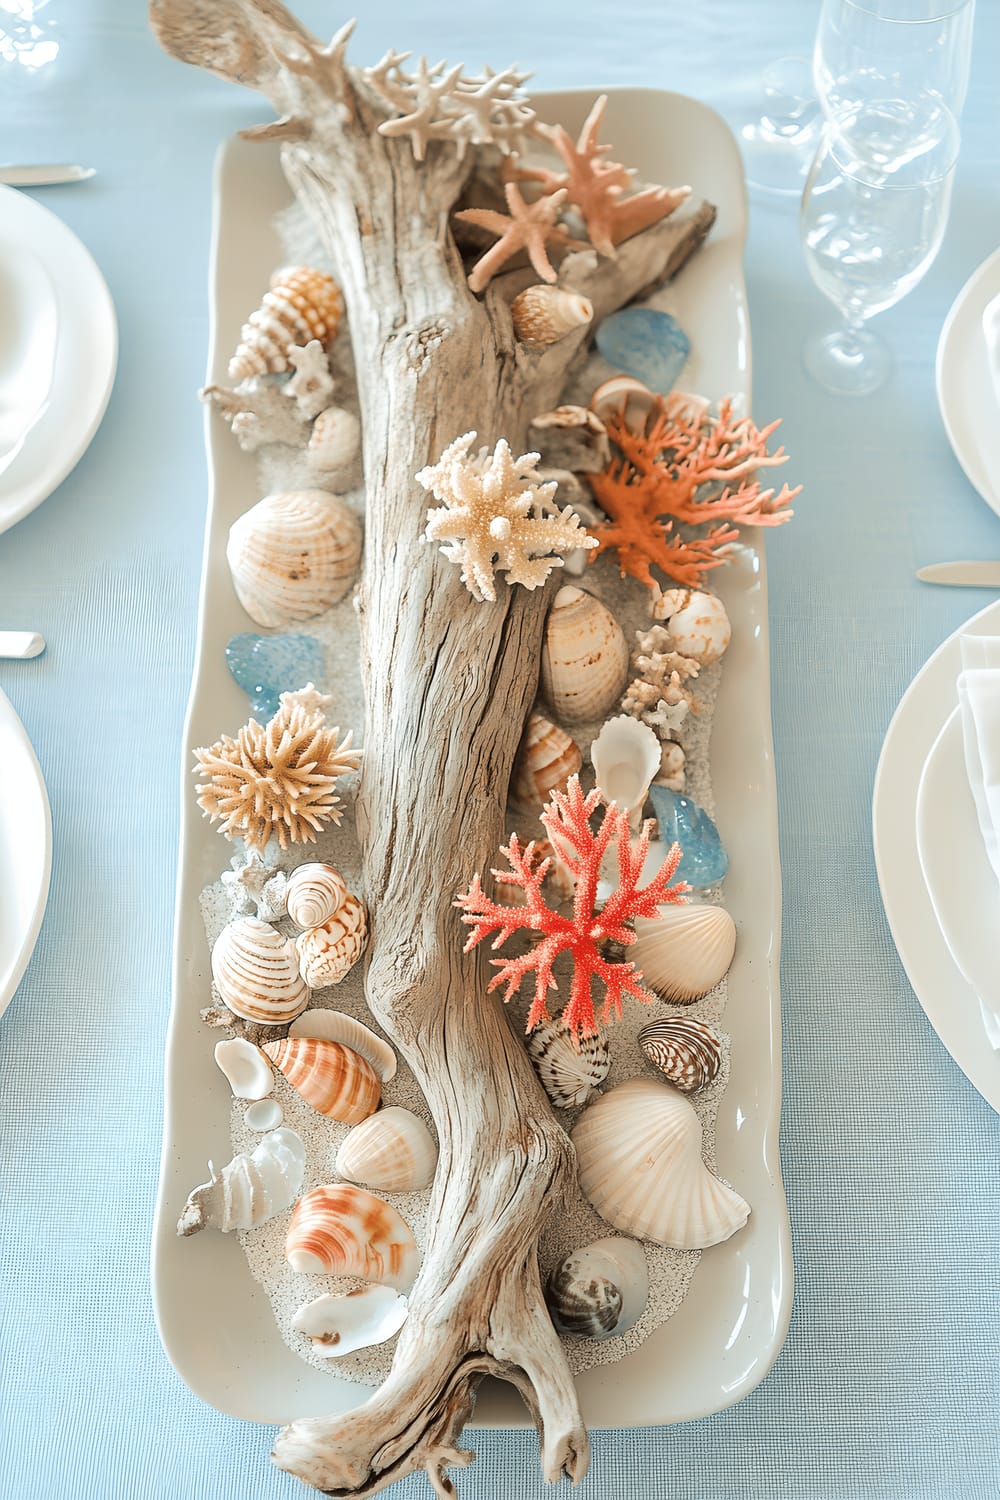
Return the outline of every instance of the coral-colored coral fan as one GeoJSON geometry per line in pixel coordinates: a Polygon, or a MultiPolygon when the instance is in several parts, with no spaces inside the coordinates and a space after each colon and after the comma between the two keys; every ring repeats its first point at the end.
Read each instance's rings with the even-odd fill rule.
{"type": "Polygon", "coordinates": [[[535,972],[535,992],[527,1023],[529,1033],[547,1016],[547,990],[558,989],[552,966],[559,954],[569,952],[573,961],[571,992],[561,1018],[572,1033],[587,1036],[599,1029],[591,983],[595,978],[605,991],[600,1020],[620,1019],[625,993],[646,1001],[650,998],[640,985],[642,975],[631,961],[614,962],[601,949],[606,939],[626,947],[636,940],[629,922],[636,916],[656,918],[658,905],[682,902],[687,884],[669,885],[681,858],[680,846],[674,844],[662,866],[647,886],[639,888],[653,824],[647,821],[634,848],[630,842],[627,814],[610,803],[595,831],[589,821],[603,798],[599,787],[584,796],[577,776],[570,778],[565,791],[554,791],[540,819],[576,885],[571,918],[549,907],[541,887],[553,861],[541,857],[533,840],[523,850],[515,833],[503,850],[511,869],[492,872],[498,883],[522,889],[525,905],[513,907],[494,902],[485,895],[477,874],[468,891],[455,900],[471,929],[465,952],[495,931],[494,951],[519,929],[541,933],[541,940],[521,957],[491,960],[497,971],[488,988],[505,985],[504,1001],[512,999],[526,974],[535,972]],[[598,909],[597,888],[602,859],[616,842],[619,874],[618,887],[598,909]]]}

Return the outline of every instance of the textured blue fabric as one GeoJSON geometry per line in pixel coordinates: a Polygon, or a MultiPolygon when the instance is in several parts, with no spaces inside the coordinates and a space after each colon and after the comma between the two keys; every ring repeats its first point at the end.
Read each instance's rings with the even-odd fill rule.
{"type": "MultiPolygon", "coordinates": [[[[0,625],[42,630],[50,647],[40,661],[0,665],[0,680],[36,744],[51,796],[56,850],[50,903],[37,951],[0,1029],[2,1423],[0,1494],[8,1500],[269,1500],[302,1492],[268,1463],[270,1432],[216,1415],[185,1390],[161,1351],[153,1324],[147,1265],[160,1136],[161,1053],[168,1007],[181,726],[192,663],[206,480],[197,387],[204,373],[212,158],[222,136],[265,115],[260,101],[160,53],[138,2],[51,0],[38,21],[54,24],[61,55],[29,83],[0,61],[0,160],[93,162],[101,174],[86,187],[38,192],[92,248],[111,286],[122,326],[121,366],[108,415],[89,452],[56,494],[0,541],[0,625]]],[[[598,1434],[584,1496],[744,1500],[988,1500],[998,1489],[998,1121],[943,1051],[907,985],[882,914],[869,843],[870,792],[878,750],[894,704],[929,651],[989,596],[916,585],[914,567],[947,556],[1000,556],[1000,523],[965,482],[946,442],[934,395],[934,349],[943,318],[962,281],[1000,241],[997,80],[1000,75],[1000,6],[983,0],[951,224],[941,256],[922,285],[879,322],[897,354],[892,385],[859,404],[828,398],[802,375],[800,343],[830,312],[804,271],[794,206],[753,205],[748,259],[757,411],[785,416],[783,435],[805,488],[795,523],[770,546],[773,688],[785,894],[783,1161],[793,1225],[798,1290],[788,1344],[766,1382],[732,1411],[678,1428],[598,1434]]],[[[624,0],[613,8],[511,0],[496,8],[380,0],[366,6],[352,53],[365,60],[392,44],[450,57],[534,65],[540,86],[632,83],[682,88],[731,112],[772,57],[809,50],[817,7],[798,0],[624,0]]],[[[465,1497],[542,1496],[534,1434],[473,1433],[480,1459],[458,1482],[465,1497]]],[[[304,6],[304,18],[327,34],[344,18],[324,2],[304,6]]],[[[398,1487],[399,1500],[428,1493],[417,1477],[398,1487]]]]}

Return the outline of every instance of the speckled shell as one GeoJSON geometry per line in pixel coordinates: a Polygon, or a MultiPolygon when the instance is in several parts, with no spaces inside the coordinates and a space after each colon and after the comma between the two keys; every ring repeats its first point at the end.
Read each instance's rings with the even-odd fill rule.
{"type": "Polygon", "coordinates": [[[349,1184],[323,1185],[304,1195],[295,1206],[285,1245],[286,1258],[294,1271],[305,1274],[355,1276],[404,1291],[412,1284],[420,1264],[420,1253],[408,1225],[393,1207],[361,1188],[349,1184]]]}
{"type": "Polygon", "coordinates": [[[574,586],[564,586],[557,593],[547,618],[541,662],[541,688],[558,721],[577,723],[604,717],[621,696],[628,676],[629,656],[626,640],[619,624],[598,598],[574,586]]]}
{"type": "Polygon", "coordinates": [[[702,665],[710,665],[721,658],[730,643],[731,628],[726,608],[717,596],[701,591],[674,589],[663,593],[653,606],[653,617],[658,621],[664,622],[671,648],[686,657],[694,659],[702,665]]]}
{"type": "Polygon", "coordinates": [[[407,1301],[390,1287],[369,1286],[340,1294],[326,1293],[301,1307],[292,1319],[292,1328],[310,1337],[316,1351],[329,1358],[338,1358],[356,1351],[384,1343],[398,1332],[408,1313],[407,1301]]]}
{"type": "Polygon", "coordinates": [[[213,1227],[225,1232],[249,1229],[285,1211],[293,1202],[302,1184],[305,1166],[305,1146],[297,1133],[286,1128],[269,1131],[250,1154],[237,1154],[216,1176],[210,1162],[211,1181],[195,1189],[189,1196],[177,1226],[178,1234],[186,1237],[206,1227],[213,1227]]]}
{"type": "Polygon", "coordinates": [[[604,1238],[571,1253],[555,1266],[547,1281],[545,1296],[553,1323],[558,1332],[601,1340],[621,1334],[633,1327],[643,1313],[648,1299],[649,1279],[645,1252],[636,1241],[620,1238],[604,1238]]]}
{"type": "Polygon", "coordinates": [[[634,920],[636,940],[628,955],[642,972],[646,984],[665,1000],[681,1003],[696,1001],[713,989],[729,970],[735,950],[737,928],[725,908],[709,905],[661,905],[657,919],[638,917],[634,920]]]}
{"type": "Polygon", "coordinates": [[[560,1020],[543,1020],[528,1036],[527,1047],[533,1066],[549,1098],[558,1108],[571,1109],[587,1103],[597,1095],[610,1067],[610,1056],[607,1040],[600,1034],[574,1038],[560,1020]]]}
{"type": "Polygon", "coordinates": [[[682,746],[675,741],[664,741],[661,748],[661,761],[658,775],[654,779],[655,783],[664,786],[673,791],[680,793],[685,790],[686,780],[685,767],[686,757],[682,746]]]}
{"type": "Polygon", "coordinates": [[[730,1238],[747,1220],[751,1208],[740,1195],[720,1181],[701,1161],[702,1126],[689,1100],[675,1089],[649,1079],[634,1079],[611,1090],[587,1108],[570,1134],[577,1153],[578,1176],[581,1189],[600,1216],[621,1233],[677,1249],[704,1248],[730,1238]]]}
{"type": "Polygon", "coordinates": [[[314,268],[298,266],[279,269],[271,278],[270,290],[263,297],[261,307],[251,315],[241,331],[240,343],[228,366],[229,377],[238,381],[257,375],[289,369],[288,349],[317,339],[328,346],[333,341],[343,316],[343,300],[337,283],[327,274],[314,268]]]}
{"type": "Polygon", "coordinates": [[[340,872],[328,864],[315,862],[300,865],[290,874],[285,889],[286,910],[289,917],[299,928],[310,928],[320,925],[333,916],[343,903],[347,894],[347,886],[340,872]]]}
{"type": "Polygon", "coordinates": [[[582,753],[572,737],[564,730],[539,713],[532,713],[529,717],[516,757],[510,787],[510,798],[525,810],[537,810],[544,806],[554,788],[563,789],[570,777],[582,768],[582,753]]]}
{"type": "Polygon", "coordinates": [[[300,975],[297,950],[293,940],[284,938],[274,927],[254,917],[245,917],[228,924],[221,932],[214,945],[211,959],[213,978],[221,998],[231,1011],[245,1019],[271,1025],[287,1024],[300,1014],[309,1003],[309,988],[300,975]]]}
{"type": "Polygon", "coordinates": [[[653,730],[630,715],[622,715],[605,722],[596,740],[591,744],[590,753],[596,780],[608,802],[615,802],[621,811],[641,813],[651,781],[661,767],[661,744],[653,730]]]}
{"type": "Polygon", "coordinates": [[[364,1057],[339,1043],[312,1038],[290,1037],[265,1044],[261,1049],[273,1065],[284,1075],[291,1086],[320,1114],[345,1124],[356,1125],[374,1113],[381,1099],[381,1085],[377,1073],[364,1057]]]}
{"type": "Polygon", "coordinates": [[[289,1029],[289,1036],[311,1037],[339,1042],[357,1052],[370,1063],[383,1082],[389,1081],[397,1071],[396,1054],[388,1042],[350,1015],[335,1010],[312,1006],[292,1023],[289,1029]]]}
{"type": "Polygon", "coordinates": [[[694,1017],[662,1017],[643,1028],[638,1035],[639,1046],[647,1060],[675,1087],[686,1093],[698,1091],[714,1079],[721,1064],[721,1043],[717,1032],[710,1026],[694,1017]]]}
{"type": "Polygon", "coordinates": [[[382,1110],[351,1131],[340,1146],[336,1160],[336,1171],[348,1180],[384,1191],[408,1191],[429,1186],[434,1176],[438,1154],[436,1143],[425,1123],[407,1109],[391,1107],[382,1110]]]}
{"type": "Polygon", "coordinates": [[[340,907],[327,921],[302,933],[296,941],[302,978],[313,988],[319,989],[340,982],[362,954],[367,936],[367,916],[363,903],[348,890],[340,907]]]}
{"type": "Polygon", "coordinates": [[[274,493],[263,498],[233,524],[228,536],[227,557],[235,590],[244,609],[255,622],[266,627],[278,627],[315,617],[347,594],[357,575],[362,543],[361,525],[355,513],[340,497],[319,489],[274,493]]]}
{"type": "Polygon", "coordinates": [[[545,284],[536,284],[525,288],[511,303],[511,312],[516,334],[520,341],[529,347],[542,347],[553,344],[570,333],[590,323],[593,317],[593,307],[588,299],[567,289],[545,284]]]}
{"type": "Polygon", "coordinates": [[[327,472],[342,468],[352,463],[360,449],[361,431],[359,419],[353,413],[343,408],[332,406],[320,412],[315,419],[307,447],[308,458],[312,467],[317,470],[327,472]]]}

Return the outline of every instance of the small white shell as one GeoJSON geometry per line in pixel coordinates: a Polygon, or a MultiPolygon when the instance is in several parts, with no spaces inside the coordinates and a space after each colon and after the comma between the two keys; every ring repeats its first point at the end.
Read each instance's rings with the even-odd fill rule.
{"type": "Polygon", "coordinates": [[[608,803],[615,802],[621,811],[641,813],[651,781],[659,771],[661,762],[661,744],[653,730],[628,714],[606,721],[590,750],[596,781],[608,803]]]}
{"type": "Polygon", "coordinates": [[[340,982],[361,956],[367,936],[367,916],[363,903],[348,890],[340,907],[327,921],[303,932],[296,941],[301,978],[313,988],[320,989],[340,982]]]}
{"type": "Polygon", "coordinates": [[[730,914],[720,906],[693,904],[660,906],[658,919],[635,917],[636,940],[628,955],[642,972],[646,984],[664,999],[672,1002],[689,1003],[700,999],[719,983],[731,966],[736,944],[736,927],[730,914]]]}
{"type": "Polygon", "coordinates": [[[655,783],[675,792],[682,793],[685,789],[686,782],[685,767],[686,757],[682,746],[677,741],[663,741],[661,752],[661,761],[658,775],[654,779],[655,783]]]}
{"type": "Polygon", "coordinates": [[[319,413],[315,420],[308,444],[308,457],[313,469],[325,472],[343,468],[352,463],[360,448],[361,429],[359,419],[351,412],[341,407],[331,406],[319,413]]]}
{"type": "Polygon", "coordinates": [[[231,1011],[243,1018],[271,1025],[286,1024],[307,1008],[310,990],[299,973],[298,955],[294,941],[283,937],[275,928],[255,917],[245,917],[229,924],[222,930],[213,947],[211,962],[213,978],[221,998],[231,1011]]]}
{"type": "Polygon", "coordinates": [[[177,1233],[186,1237],[206,1227],[218,1228],[223,1232],[249,1229],[285,1211],[297,1197],[304,1177],[305,1149],[302,1139],[292,1130],[284,1128],[266,1134],[250,1155],[238,1154],[216,1175],[210,1162],[211,1181],[192,1191],[178,1222],[177,1233]]]}
{"type": "Polygon", "coordinates": [[[589,324],[593,317],[593,307],[588,299],[568,289],[546,284],[537,284],[526,287],[511,303],[511,313],[517,338],[528,347],[544,347],[589,324]]]}
{"type": "Polygon", "coordinates": [[[641,1317],[648,1299],[649,1279],[646,1257],[641,1245],[632,1240],[614,1237],[602,1239],[569,1254],[554,1268],[548,1279],[545,1296],[557,1332],[602,1340],[627,1332],[641,1317]]]}
{"type": "Polygon", "coordinates": [[[351,1130],[340,1146],[336,1160],[336,1171],[347,1180],[385,1191],[409,1191],[429,1186],[434,1176],[438,1154],[436,1143],[424,1122],[407,1109],[390,1107],[381,1110],[351,1130]]]}
{"type": "Polygon", "coordinates": [[[307,1335],[312,1341],[316,1352],[330,1358],[338,1358],[356,1351],[384,1343],[398,1332],[406,1318],[408,1309],[407,1300],[390,1287],[368,1286],[343,1294],[324,1294],[301,1307],[292,1320],[292,1328],[307,1335]]]}
{"type": "Polygon", "coordinates": [[[266,1098],[253,1103],[245,1112],[244,1121],[248,1129],[259,1131],[272,1131],[281,1125],[283,1118],[283,1112],[282,1107],[276,1099],[266,1098]]]}
{"type": "Polygon", "coordinates": [[[218,1042],[214,1051],[215,1061],[229,1082],[234,1097],[249,1100],[261,1100],[272,1091],[274,1080],[271,1070],[258,1048],[244,1038],[235,1037],[218,1042]]]}
{"type": "Polygon", "coordinates": [[[653,618],[665,622],[671,648],[703,665],[710,665],[722,657],[731,640],[731,627],[725,607],[717,596],[701,591],[674,589],[663,592],[653,605],[653,618]]]}
{"type": "Polygon", "coordinates": [[[563,586],[557,593],[547,617],[540,676],[542,691],[554,710],[557,719],[570,724],[602,717],[620,698],[628,675],[629,655],[624,635],[618,622],[598,598],[574,586],[563,586]]]}
{"type": "Polygon", "coordinates": [[[338,1011],[314,1006],[307,1010],[290,1025],[288,1035],[292,1037],[307,1037],[338,1042],[363,1056],[372,1066],[383,1082],[387,1082],[395,1075],[397,1068],[396,1055],[390,1044],[353,1017],[338,1011]]]}
{"type": "Polygon", "coordinates": [[[227,555],[235,591],[248,616],[264,627],[277,627],[312,618],[345,596],[355,580],[361,553],[362,535],[357,515],[339,496],[317,489],[270,494],[261,500],[234,523],[228,537],[227,555]]]}
{"type": "Polygon", "coordinates": [[[607,1041],[601,1033],[576,1038],[560,1020],[544,1019],[530,1034],[527,1040],[527,1050],[539,1079],[549,1098],[558,1108],[571,1109],[587,1103],[597,1095],[610,1067],[610,1055],[607,1041]]]}
{"type": "Polygon", "coordinates": [[[510,785],[510,797],[525,810],[538,810],[544,807],[553,788],[563,789],[570,777],[582,768],[582,755],[576,743],[568,733],[540,713],[532,713],[529,717],[516,757],[510,785]]]}
{"type": "Polygon", "coordinates": [[[329,864],[315,862],[298,866],[288,878],[284,894],[287,914],[299,928],[309,928],[320,925],[329,919],[342,905],[347,893],[347,886],[341,874],[329,864]]]}

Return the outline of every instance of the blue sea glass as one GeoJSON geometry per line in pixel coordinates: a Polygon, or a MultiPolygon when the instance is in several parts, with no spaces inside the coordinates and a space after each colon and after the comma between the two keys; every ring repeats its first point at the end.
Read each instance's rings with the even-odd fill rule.
{"type": "Polygon", "coordinates": [[[693,889],[704,889],[721,880],[728,870],[728,857],[714,822],[703,808],[685,796],[655,785],[649,789],[659,826],[659,839],[669,847],[675,840],[682,848],[682,858],[675,878],[686,881],[693,889]]]}
{"type": "Polygon", "coordinates": [[[650,390],[665,394],[672,389],[690,354],[690,340],[680,324],[670,315],[657,309],[640,307],[622,310],[603,319],[597,330],[596,339],[597,348],[608,362],[643,382],[650,390]]]}
{"type": "Polygon", "coordinates": [[[234,679],[250,698],[253,717],[259,720],[269,719],[278,710],[280,694],[303,688],[311,682],[322,688],[325,671],[325,652],[319,641],[310,635],[298,634],[263,636],[248,632],[233,636],[225,648],[227,664],[234,679]]]}

